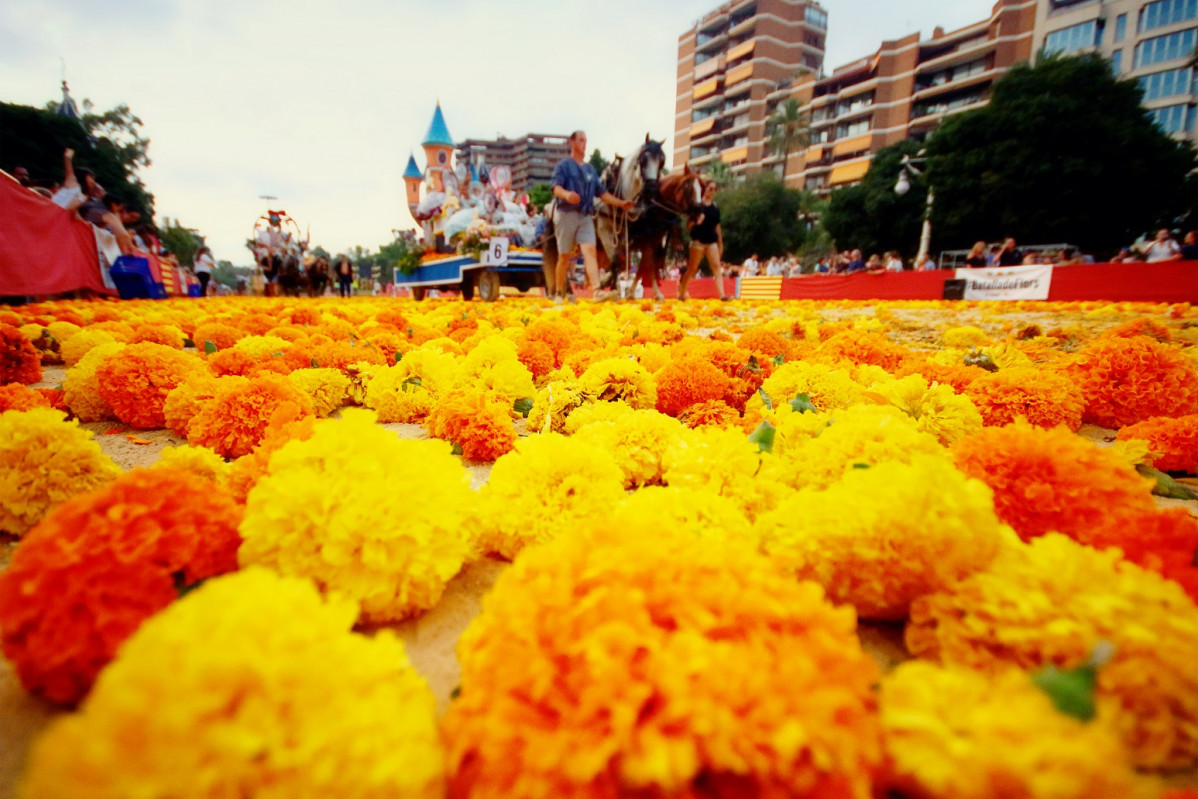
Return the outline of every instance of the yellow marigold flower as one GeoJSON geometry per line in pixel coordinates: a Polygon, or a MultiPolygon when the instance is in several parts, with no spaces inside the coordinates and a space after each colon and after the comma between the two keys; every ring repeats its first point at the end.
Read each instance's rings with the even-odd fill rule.
{"type": "Polygon", "coordinates": [[[959,348],[977,347],[986,345],[992,342],[992,337],[976,326],[960,326],[951,328],[945,331],[942,338],[945,344],[950,347],[959,348]]]}
{"type": "Polygon", "coordinates": [[[776,506],[789,489],[771,475],[775,470],[769,466],[776,458],[763,452],[740,431],[704,427],[684,430],[666,452],[664,460],[666,485],[704,490],[731,500],[751,520],[776,506]]]}
{"type": "Polygon", "coordinates": [[[542,388],[537,391],[532,408],[527,418],[527,426],[530,431],[566,433],[567,420],[571,413],[589,401],[577,380],[572,377],[568,379],[550,381],[542,388]]]}
{"type": "Polygon", "coordinates": [[[346,367],[345,373],[350,382],[347,388],[347,400],[355,405],[362,406],[366,405],[367,388],[369,383],[375,375],[387,367],[382,365],[365,362],[359,362],[346,367]]]}
{"type": "Polygon", "coordinates": [[[637,413],[632,408],[622,401],[611,402],[587,402],[576,409],[565,419],[564,432],[568,435],[573,435],[591,424],[614,422],[629,414],[637,413]]]}
{"type": "Polygon", "coordinates": [[[501,334],[493,333],[485,337],[460,362],[455,380],[458,387],[465,388],[481,389],[507,404],[509,412],[516,400],[533,398],[536,392],[532,372],[519,360],[517,344],[501,334]]]}
{"type": "Polygon", "coordinates": [[[394,366],[381,369],[374,373],[367,387],[366,404],[378,413],[380,422],[420,423],[426,418],[440,393],[451,388],[457,367],[454,357],[433,349],[422,348],[405,354],[402,360],[394,366]]]}
{"type": "Polygon", "coordinates": [[[664,475],[663,457],[665,452],[681,435],[684,426],[677,420],[654,410],[634,410],[623,414],[611,421],[596,422],[583,427],[576,436],[578,440],[592,445],[597,452],[606,452],[623,472],[625,489],[661,483],[664,475]]]}
{"type": "Polygon", "coordinates": [[[609,358],[593,364],[585,371],[579,379],[583,391],[598,401],[623,401],[636,410],[653,409],[657,403],[657,389],[653,376],[637,361],[626,358],[609,358]]]}
{"type": "MultiPolygon", "coordinates": [[[[790,402],[804,393],[818,410],[828,410],[848,407],[861,401],[862,386],[854,381],[848,369],[834,366],[803,361],[782,364],[762,384],[761,389],[776,407],[790,402]]],[[[764,402],[760,394],[755,394],[746,402],[745,411],[746,417],[761,419],[764,402]]]]}
{"type": "Polygon", "coordinates": [[[258,360],[266,360],[278,353],[285,351],[290,343],[285,339],[273,336],[257,335],[251,335],[236,341],[229,349],[246,353],[258,360]]]}
{"type": "Polygon", "coordinates": [[[64,400],[71,413],[81,421],[87,423],[101,421],[115,418],[114,412],[108,402],[101,397],[98,391],[98,379],[95,371],[109,357],[121,351],[126,345],[115,342],[98,344],[87,351],[74,366],[67,369],[64,381],[64,400]]]}
{"type": "Polygon", "coordinates": [[[179,435],[187,438],[192,421],[204,405],[213,399],[221,388],[236,385],[248,385],[250,379],[239,376],[218,377],[209,373],[195,373],[168,393],[163,406],[163,412],[167,427],[179,435]]]}
{"type": "Polygon", "coordinates": [[[1031,799],[1075,799],[1085,797],[1152,799],[1158,795],[1155,784],[1133,772],[1117,732],[1101,720],[1087,723],[1058,712],[1047,695],[1023,672],[1012,667],[989,675],[969,669],[910,660],[882,679],[881,718],[888,765],[884,786],[903,795],[943,799],[991,799],[1016,796],[1031,799]]]}
{"type": "Polygon", "coordinates": [[[35,744],[18,794],[24,799],[155,796],[198,799],[235,796],[324,797],[405,797],[439,799],[445,790],[445,755],[437,733],[433,695],[408,661],[401,643],[387,630],[369,638],[350,632],[357,614],[352,601],[323,601],[309,582],[279,577],[262,569],[251,569],[211,580],[143,624],[104,671],[78,713],[59,718],[35,744]]]}
{"type": "Polygon", "coordinates": [[[861,405],[827,414],[828,423],[820,433],[797,446],[780,451],[774,474],[795,488],[824,488],[837,482],[857,465],[871,466],[890,461],[908,463],[918,454],[943,456],[947,453],[934,436],[918,429],[917,422],[895,407],[861,405]]]}
{"type": "Polygon", "coordinates": [[[875,385],[864,394],[865,398],[879,404],[897,408],[915,421],[919,430],[934,435],[942,445],[948,446],[960,438],[980,430],[983,423],[982,416],[969,398],[956,393],[951,386],[936,383],[931,386],[919,375],[911,375],[903,378],[875,385]]]}
{"type": "Polygon", "coordinates": [[[323,592],[342,594],[360,601],[362,622],[385,623],[413,616],[434,606],[469,554],[463,525],[475,502],[468,474],[444,441],[401,439],[375,423],[375,414],[357,409],[345,409],[340,419],[318,422],[311,439],[287,443],[270,458],[269,471],[248,494],[245,518],[240,529],[244,542],[239,552],[240,563],[266,565],[284,574],[310,578],[323,592]]]}
{"type": "Polygon", "coordinates": [[[628,494],[613,512],[614,524],[620,529],[631,530],[635,528],[644,529],[650,537],[665,529],[684,531],[702,537],[741,542],[755,548],[757,543],[752,526],[735,502],[704,490],[680,487],[649,486],[628,494]]]}
{"type": "Polygon", "coordinates": [[[35,408],[25,411],[6,411],[0,414],[0,531],[22,536],[55,507],[78,494],[98,488],[120,475],[121,471],[92,438],[93,433],[80,427],[77,421],[68,421],[62,411],[49,408],[35,408]]]}
{"type": "Polygon", "coordinates": [[[1198,764],[1198,667],[1193,654],[1198,651],[1198,609],[1178,584],[1123,559],[1119,549],[1095,550],[1054,533],[1022,546],[1005,547],[988,569],[938,593],[915,600],[906,632],[907,648],[916,656],[993,672],[1012,664],[1027,670],[1051,665],[1068,670],[1086,662],[1096,644],[1104,641],[1114,645],[1114,658],[1097,672],[1097,693],[1100,715],[1109,712],[1137,767],[1181,770],[1198,764]]]}
{"type": "Polygon", "coordinates": [[[90,329],[85,329],[66,339],[62,340],[60,352],[64,362],[68,367],[73,367],[91,350],[100,345],[117,343],[119,339],[111,333],[103,330],[90,329]]]}
{"type": "Polygon", "coordinates": [[[197,446],[176,446],[163,449],[159,461],[150,468],[170,468],[181,469],[218,484],[222,484],[227,480],[232,466],[209,448],[197,446]]]}
{"type": "Polygon", "coordinates": [[[583,520],[609,510],[622,499],[624,476],[611,457],[597,456],[591,444],[550,432],[518,440],[515,451],[497,459],[488,481],[480,491],[480,514],[477,546],[481,552],[511,559],[528,544],[545,542],[576,526],[583,520]]]}
{"type": "Polygon", "coordinates": [[[611,523],[589,535],[571,534],[543,546],[530,548],[501,576],[458,646],[463,685],[442,726],[449,749],[450,795],[486,799],[514,797],[721,796],[831,795],[867,799],[881,755],[873,689],[877,669],[858,645],[852,609],[832,607],[816,585],[789,580],[750,548],[666,529],[625,533],[611,523]]]}
{"type": "Polygon", "coordinates": [[[990,489],[981,481],[964,477],[945,456],[918,455],[908,463],[882,463],[864,470],[852,470],[825,490],[803,489],[784,501],[774,511],[758,519],[756,529],[763,550],[785,571],[822,584],[833,602],[853,604],[861,618],[904,619],[914,598],[940,590],[989,565],[1003,545],[1017,540],[995,515],[990,489]]]}
{"type": "Polygon", "coordinates": [[[297,369],[286,377],[289,382],[309,396],[312,401],[315,414],[319,417],[326,417],[346,403],[350,381],[339,369],[323,368],[297,369]]]}

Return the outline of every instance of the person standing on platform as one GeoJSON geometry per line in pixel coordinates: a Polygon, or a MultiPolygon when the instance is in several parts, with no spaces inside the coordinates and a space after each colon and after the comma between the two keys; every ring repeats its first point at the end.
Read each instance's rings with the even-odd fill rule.
{"type": "Polygon", "coordinates": [[[194,271],[200,283],[201,291],[201,297],[208,297],[208,287],[212,272],[215,266],[210,249],[206,246],[201,246],[196,252],[193,263],[194,265],[194,271]]]}

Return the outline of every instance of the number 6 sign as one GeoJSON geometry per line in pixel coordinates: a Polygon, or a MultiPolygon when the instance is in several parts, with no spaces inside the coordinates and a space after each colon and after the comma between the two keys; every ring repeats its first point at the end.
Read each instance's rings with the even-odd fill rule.
{"type": "Polygon", "coordinates": [[[487,250],[484,255],[483,264],[487,266],[505,266],[508,262],[509,239],[505,237],[492,237],[487,250]]]}

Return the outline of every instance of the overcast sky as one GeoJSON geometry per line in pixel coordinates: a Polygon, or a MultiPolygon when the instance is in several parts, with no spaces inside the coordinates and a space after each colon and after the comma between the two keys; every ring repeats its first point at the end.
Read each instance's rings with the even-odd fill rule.
{"type": "MultiPolygon", "coordinates": [[[[411,150],[424,167],[420,146],[438,98],[454,140],[587,128],[591,148],[627,153],[648,133],[672,138],[678,36],[719,3],[708,0],[605,0],[599,3],[535,0],[355,0],[339,3],[245,0],[3,0],[0,4],[0,101],[39,106],[59,96],[62,57],[74,98],[90,98],[99,110],[125,102],[143,120],[153,163],[143,174],[160,216],[176,217],[205,234],[218,259],[249,263],[243,243],[265,205],[258,195],[279,196],[275,204],[312,229],[312,242],[334,252],[358,244],[372,249],[389,240],[392,228],[412,227],[400,175],[411,150]]],[[[989,16],[992,0],[824,0],[829,16],[826,70],[873,52],[881,41],[919,30],[926,38],[937,24],[950,30],[989,16]]]]}

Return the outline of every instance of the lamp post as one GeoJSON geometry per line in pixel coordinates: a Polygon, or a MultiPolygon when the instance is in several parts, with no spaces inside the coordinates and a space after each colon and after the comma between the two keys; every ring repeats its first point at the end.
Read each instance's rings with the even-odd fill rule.
{"type": "MultiPolygon", "coordinates": [[[[894,188],[895,193],[902,197],[910,191],[911,183],[909,175],[921,176],[924,172],[915,165],[926,163],[925,150],[920,150],[913,159],[910,155],[904,155],[901,162],[901,166],[898,178],[894,188]]],[[[934,194],[929,184],[923,219],[919,248],[916,259],[917,264],[928,252],[930,247],[931,227],[930,219],[934,201],[934,194]]]]}

